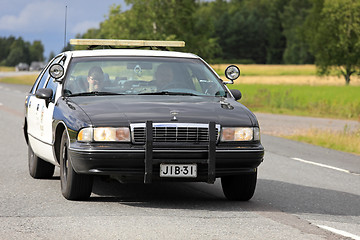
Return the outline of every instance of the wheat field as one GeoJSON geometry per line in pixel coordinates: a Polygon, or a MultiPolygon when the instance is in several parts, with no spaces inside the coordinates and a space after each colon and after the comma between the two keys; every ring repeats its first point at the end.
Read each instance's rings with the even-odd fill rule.
{"type": "MultiPolygon", "coordinates": [[[[345,81],[343,77],[333,76],[240,76],[240,78],[234,82],[235,84],[239,83],[246,84],[263,84],[280,85],[284,84],[289,85],[299,85],[322,86],[345,86],[345,81]]],[[[360,76],[352,76],[350,84],[352,86],[360,86],[360,76]]]]}
{"type": "MultiPolygon", "coordinates": [[[[345,81],[344,77],[340,75],[338,76],[334,70],[333,74],[329,76],[317,76],[316,65],[265,65],[253,64],[247,65],[235,64],[240,68],[241,75],[239,79],[235,81],[235,83],[252,84],[267,84],[278,85],[283,84],[306,85],[316,86],[316,85],[339,86],[345,85],[345,81]]],[[[224,73],[225,69],[230,64],[215,64],[211,65],[215,70],[221,77],[225,78],[224,73]]],[[[360,86],[360,76],[354,74],[351,78],[350,85],[355,86],[360,86]]]]}

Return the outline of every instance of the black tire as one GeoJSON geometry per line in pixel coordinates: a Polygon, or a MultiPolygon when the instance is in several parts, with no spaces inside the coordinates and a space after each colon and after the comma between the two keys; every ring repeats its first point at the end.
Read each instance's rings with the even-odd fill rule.
{"type": "Polygon", "coordinates": [[[64,131],[62,136],[60,148],[60,172],[61,188],[62,194],[66,199],[71,200],[85,200],[89,198],[91,194],[92,190],[93,180],[92,176],[83,174],[79,174],[75,172],[72,166],[68,152],[68,146],[69,142],[67,133],[64,131]]]}
{"type": "Polygon", "coordinates": [[[257,179],[257,172],[253,172],[255,173],[248,173],[235,176],[226,176],[221,178],[221,182],[224,194],[228,200],[239,201],[246,201],[250,200],[253,196],[255,191],[257,179]]]}
{"type": "Polygon", "coordinates": [[[47,162],[35,155],[29,143],[28,146],[28,162],[29,172],[32,177],[36,179],[47,179],[52,177],[54,173],[54,169],[55,167],[52,163],[47,162]]]}

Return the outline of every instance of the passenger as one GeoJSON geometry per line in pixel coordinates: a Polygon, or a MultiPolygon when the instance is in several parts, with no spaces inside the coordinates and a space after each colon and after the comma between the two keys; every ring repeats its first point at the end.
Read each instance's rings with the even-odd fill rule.
{"type": "Polygon", "coordinates": [[[98,91],[102,90],[104,83],[104,74],[102,69],[98,66],[94,66],[89,70],[87,79],[88,83],[88,90],[89,92],[98,91]]]}
{"type": "Polygon", "coordinates": [[[160,65],[159,65],[155,73],[155,83],[159,91],[159,89],[162,89],[169,88],[169,86],[171,86],[175,85],[174,79],[174,75],[173,70],[168,64],[162,64],[160,65]]]}

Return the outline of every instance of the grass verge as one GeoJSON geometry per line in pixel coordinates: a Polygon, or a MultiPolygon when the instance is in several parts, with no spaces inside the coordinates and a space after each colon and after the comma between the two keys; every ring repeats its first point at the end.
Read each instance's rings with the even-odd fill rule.
{"type": "Polygon", "coordinates": [[[33,85],[38,75],[39,74],[35,74],[33,75],[25,75],[9,77],[0,78],[0,82],[8,83],[13,84],[31,85],[33,85]]]}
{"type": "MultiPolygon", "coordinates": [[[[247,65],[239,64],[234,64],[239,67],[241,72],[241,76],[311,76],[316,75],[316,65],[276,65],[254,64],[245,64],[247,65]]],[[[227,66],[231,64],[212,64],[211,67],[220,75],[224,75],[224,72],[227,66]]]]}
{"type": "Polygon", "coordinates": [[[360,155],[360,129],[354,131],[350,131],[346,129],[341,132],[328,131],[316,129],[310,129],[302,134],[287,136],[282,137],[289,139],[308,143],[319,146],[336,150],[355,154],[360,155]]]}
{"type": "Polygon", "coordinates": [[[12,67],[0,66],[0,72],[8,72],[15,71],[15,67],[12,67]]]}
{"type": "Polygon", "coordinates": [[[243,96],[240,101],[249,108],[254,111],[271,113],[318,117],[325,117],[341,119],[360,120],[360,86],[317,86],[295,85],[278,85],[256,84],[236,84],[228,87],[238,89],[242,92],[243,96]]]}

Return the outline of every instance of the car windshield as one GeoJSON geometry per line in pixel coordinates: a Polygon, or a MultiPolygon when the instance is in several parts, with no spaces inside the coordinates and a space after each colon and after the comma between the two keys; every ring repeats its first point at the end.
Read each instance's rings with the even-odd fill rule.
{"type": "Polygon", "coordinates": [[[82,58],[74,58],[71,62],[69,66],[64,84],[64,92],[65,96],[96,96],[105,94],[90,94],[93,93],[106,93],[106,95],[169,95],[192,96],[225,96],[226,94],[224,87],[213,72],[199,59],[175,58],[149,57],[86,57],[82,58]]]}

